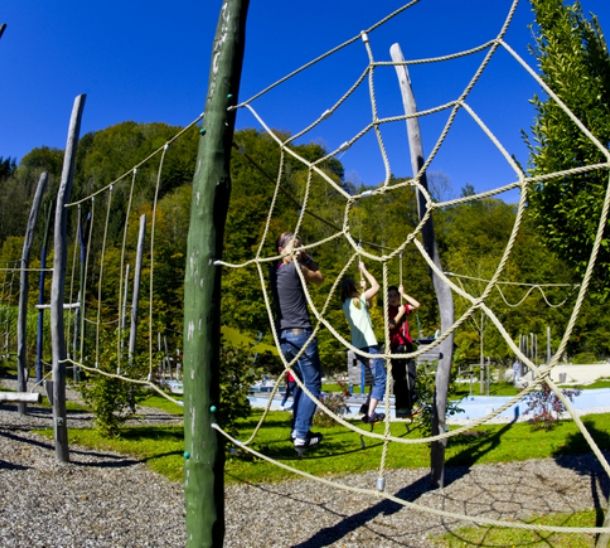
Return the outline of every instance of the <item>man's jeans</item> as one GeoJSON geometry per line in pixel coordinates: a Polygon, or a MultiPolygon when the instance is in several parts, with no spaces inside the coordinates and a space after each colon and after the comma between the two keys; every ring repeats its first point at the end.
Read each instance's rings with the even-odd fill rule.
{"type": "MultiPolygon", "coordinates": [[[[321,369],[317,346],[317,341],[314,337],[293,367],[294,372],[313,395],[318,399],[321,391],[321,369]]],[[[293,435],[305,440],[310,429],[314,413],[316,409],[316,405],[298,386],[294,392],[293,415],[293,435]]],[[[291,361],[307,341],[311,334],[311,329],[302,329],[283,329],[280,334],[281,350],[286,360],[291,361]]]]}

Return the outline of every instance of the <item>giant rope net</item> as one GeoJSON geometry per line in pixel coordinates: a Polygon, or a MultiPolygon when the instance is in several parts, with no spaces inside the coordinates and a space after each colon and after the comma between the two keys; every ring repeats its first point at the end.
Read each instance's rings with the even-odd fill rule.
{"type": "MultiPolygon", "coordinates": [[[[312,297],[301,271],[297,269],[314,323],[310,341],[322,330],[329,332],[338,344],[368,359],[374,356],[352,346],[342,330],[327,319],[327,312],[335,305],[340,281],[362,258],[378,265],[382,272],[381,292],[384,300],[384,347],[390,349],[387,310],[390,263],[400,258],[407,248],[415,249],[429,269],[458,297],[469,303],[464,312],[433,341],[405,354],[381,353],[388,367],[392,358],[412,359],[435,349],[478,312],[493,324],[512,353],[533,372],[534,382],[493,412],[459,427],[432,436],[404,437],[393,435],[390,426],[390,374],[387,378],[384,404],[386,417],[382,432],[369,431],[333,411],[311,393],[295,374],[297,385],[334,421],[359,435],[380,440],[383,445],[378,474],[382,479],[389,444],[426,444],[454,437],[489,421],[511,407],[544,381],[561,401],[609,477],[610,465],[569,400],[548,374],[564,354],[588,290],[608,219],[610,185],[605,195],[587,268],[575,291],[574,303],[561,341],[548,363],[537,364],[517,345],[490,303],[490,295],[497,290],[506,306],[516,307],[534,291],[539,291],[549,306],[565,306],[566,301],[549,301],[544,284],[525,284],[526,290],[516,303],[507,299],[503,290],[509,282],[501,280],[524,216],[529,189],[535,184],[582,173],[600,171],[610,174],[610,153],[514,49],[504,40],[519,1],[513,0],[498,33],[487,41],[466,50],[435,57],[412,59],[401,63],[377,58],[374,52],[375,31],[416,5],[417,0],[407,3],[366,29],[231,108],[248,113],[274,142],[280,157],[273,194],[254,256],[240,263],[219,260],[216,265],[229,269],[253,269],[257,274],[275,346],[280,349],[267,277],[267,267],[282,257],[268,252],[273,246],[272,221],[286,176],[287,157],[303,165],[307,171],[298,214],[289,230],[299,236],[309,207],[309,199],[320,181],[343,200],[342,220],[327,236],[290,251],[313,250],[336,240],[344,243],[349,252],[339,259],[341,267],[322,303],[312,297]],[[527,175],[468,100],[494,56],[502,51],[510,56],[516,67],[525,72],[599,151],[605,161],[552,173],[527,175]],[[476,294],[466,291],[465,275],[441,271],[422,243],[421,231],[435,211],[487,198],[512,190],[519,193],[514,225],[490,279],[476,278],[484,289],[476,294]],[[488,190],[459,198],[435,201],[420,180],[444,145],[458,114],[468,116],[498,151],[515,176],[513,181],[488,190]],[[288,137],[273,130],[256,107],[257,101],[326,59],[358,43],[364,50],[366,62],[357,78],[311,122],[288,137]],[[453,100],[412,114],[397,113],[381,117],[376,82],[379,72],[401,66],[441,63],[477,55],[482,56],[466,85],[453,100]],[[391,197],[408,188],[424,197],[425,209],[417,227],[401,235],[401,243],[393,247],[381,246],[375,251],[361,245],[361,239],[352,225],[352,212],[361,202],[382,195],[391,197]],[[407,179],[394,180],[382,129],[441,112],[447,113],[447,120],[420,170],[407,179]],[[323,158],[311,161],[302,156],[294,146],[297,140],[313,134],[318,126],[330,123],[352,95],[366,90],[371,120],[323,158]],[[384,167],[384,180],[352,195],[322,166],[328,159],[339,158],[366,137],[372,137],[384,167]]],[[[75,244],[68,269],[66,297],[75,307],[66,310],[68,349],[66,364],[86,371],[144,385],[175,402],[181,402],[160,385],[154,370],[161,346],[155,296],[155,246],[158,199],[166,157],[175,141],[203,120],[203,113],[142,161],[101,188],[67,205],[74,218],[73,231],[75,244]],[[146,322],[148,354],[144,373],[135,379],[124,349],[127,328],[125,324],[129,276],[127,247],[134,248],[135,229],[128,223],[133,214],[133,192],[142,168],[156,162],[152,205],[147,214],[150,225],[145,265],[148,288],[146,322]],[[113,293],[104,284],[109,219],[115,191],[121,187],[125,210],[120,255],[113,264],[121,280],[113,293]],[[108,329],[117,334],[115,371],[100,367],[104,333],[108,329]],[[90,324],[96,333],[86,349],[84,333],[90,324]],[[91,242],[95,232],[100,247],[94,254],[91,242]],[[92,295],[85,306],[85,295],[92,295]]],[[[212,426],[230,442],[258,457],[296,474],[338,489],[387,499],[415,510],[486,525],[541,531],[591,533],[610,532],[610,528],[551,526],[465,515],[419,505],[383,491],[383,483],[379,489],[358,488],[335,479],[318,477],[268,456],[251,446],[265,420],[283,376],[279,376],[258,424],[247,439],[238,440],[216,423],[212,426]]],[[[2,271],[2,294],[8,296],[14,292],[10,268],[2,271]]],[[[289,362],[278,352],[285,371],[292,369],[307,345],[289,362]]]]}

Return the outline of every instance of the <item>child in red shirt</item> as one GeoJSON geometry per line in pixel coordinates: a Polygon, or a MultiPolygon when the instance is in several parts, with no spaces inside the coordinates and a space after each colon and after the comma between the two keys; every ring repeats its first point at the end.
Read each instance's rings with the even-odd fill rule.
{"type": "MultiPolygon", "coordinates": [[[[413,340],[410,333],[407,318],[410,313],[420,307],[420,303],[416,299],[405,293],[402,284],[398,287],[392,285],[388,289],[388,312],[390,332],[390,344],[392,353],[405,353],[414,350],[413,340]],[[406,304],[401,303],[402,299],[406,300],[406,304]]],[[[413,405],[416,399],[415,383],[416,377],[416,365],[414,359],[391,359],[391,366],[394,383],[396,418],[405,418],[411,415],[413,405]]]]}

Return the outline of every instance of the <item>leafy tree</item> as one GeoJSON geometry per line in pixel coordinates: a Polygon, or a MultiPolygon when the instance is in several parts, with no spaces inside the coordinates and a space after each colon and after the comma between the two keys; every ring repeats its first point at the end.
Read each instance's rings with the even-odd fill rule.
{"type": "MultiPolygon", "coordinates": [[[[605,146],[610,140],[610,55],[596,16],[586,18],[578,1],[566,6],[562,0],[532,0],[536,21],[534,26],[535,40],[533,51],[537,58],[543,79],[561,99],[605,146]]],[[[590,255],[609,174],[602,170],[548,180],[533,187],[529,205],[536,222],[550,248],[556,251],[565,262],[573,267],[578,275],[582,275],[590,255]]],[[[537,118],[533,130],[533,141],[528,141],[532,174],[543,174],[603,161],[603,155],[576,126],[553,100],[536,95],[532,101],[537,111],[537,118]]],[[[607,296],[609,289],[607,281],[610,270],[610,242],[607,238],[603,243],[600,251],[596,289],[602,296],[607,296]]]]}

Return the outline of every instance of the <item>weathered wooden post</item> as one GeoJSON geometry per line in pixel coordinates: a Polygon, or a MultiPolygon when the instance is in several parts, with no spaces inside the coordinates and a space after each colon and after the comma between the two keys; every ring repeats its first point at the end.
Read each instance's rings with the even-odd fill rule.
{"type": "Polygon", "coordinates": [[[53,410],[55,449],[58,461],[63,463],[68,462],[69,458],[67,431],[65,397],[65,360],[67,356],[64,332],[64,285],[67,254],[67,212],[65,205],[69,201],[72,185],[81,120],[86,96],[82,94],[75,98],[72,111],[63,163],[61,179],[56,202],[54,225],[54,256],[50,303],[51,313],[51,332],[53,372],[53,410]]]}
{"type": "MultiPolygon", "coordinates": [[[[38,214],[43,195],[48,179],[48,172],[43,172],[39,178],[28,219],[21,258],[19,300],[18,311],[17,336],[17,352],[18,392],[27,392],[27,359],[26,355],[27,345],[27,308],[29,288],[29,273],[28,273],[30,254],[34,230],[37,222],[38,214]]],[[[18,412],[23,415],[26,411],[26,403],[22,402],[18,404],[18,412]]]]}
{"type": "Polygon", "coordinates": [[[141,215],[139,222],[139,230],[136,255],[136,260],[134,272],[134,276],[131,311],[130,324],[130,331],[128,347],[128,364],[132,365],[135,352],[136,337],[137,331],[137,323],[139,300],[141,272],[145,233],[146,219],[146,215],[141,215]]]}
{"type": "Polygon", "coordinates": [[[224,445],[219,435],[212,427],[219,398],[221,269],[213,263],[222,258],[224,230],[231,188],[229,169],[236,111],[227,109],[237,101],[245,40],[245,26],[249,0],[225,0],[222,5],[213,46],[205,111],[204,128],[200,137],[196,170],[193,183],[189,232],[188,236],[184,296],[184,374],[185,482],[187,547],[222,546],[224,535],[224,445]]]}
{"type": "Polygon", "coordinates": [[[480,394],[483,395],[485,388],[485,376],[484,372],[485,370],[484,363],[485,365],[484,354],[484,324],[485,318],[484,313],[485,312],[481,311],[480,316],[479,332],[480,338],[480,357],[479,361],[480,367],[480,394]]]}
{"type": "MultiPolygon", "coordinates": [[[[446,414],[447,396],[453,349],[453,336],[451,334],[438,345],[441,356],[437,367],[432,425],[432,434],[436,435],[446,431],[446,414]]],[[[395,68],[398,77],[405,113],[410,116],[416,113],[416,105],[403,54],[398,44],[393,44],[390,49],[392,60],[396,63],[395,68]]],[[[444,332],[450,328],[454,320],[453,300],[450,287],[442,281],[435,271],[430,271],[439,308],[441,323],[441,330],[444,332]]],[[[418,119],[414,117],[407,120],[407,128],[412,170],[414,176],[419,172],[424,164],[424,156],[419,127],[418,119]]],[[[446,439],[431,443],[431,479],[436,485],[443,486],[446,439]]],[[[429,219],[422,228],[422,234],[424,247],[436,266],[442,271],[441,263],[435,238],[432,219],[429,219]]],[[[418,214],[420,219],[424,216],[426,204],[423,194],[417,191],[418,201],[418,214]]],[[[426,173],[422,172],[420,182],[423,188],[428,189],[426,173]]]]}
{"type": "MultiPolygon", "coordinates": [[[[40,254],[40,267],[38,287],[38,303],[41,307],[45,302],[44,295],[46,272],[47,250],[50,224],[53,208],[51,203],[49,203],[47,213],[43,238],[40,254]]],[[[44,310],[38,307],[37,328],[36,357],[35,375],[37,384],[41,382],[43,377],[43,342],[44,320],[44,310]]]]}

